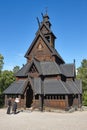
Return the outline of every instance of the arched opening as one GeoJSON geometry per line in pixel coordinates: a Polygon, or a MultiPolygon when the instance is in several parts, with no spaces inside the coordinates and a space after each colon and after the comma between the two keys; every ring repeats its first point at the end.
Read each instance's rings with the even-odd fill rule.
{"type": "Polygon", "coordinates": [[[31,85],[28,85],[26,93],[26,107],[29,108],[30,108],[33,102],[33,91],[31,85]]]}
{"type": "Polygon", "coordinates": [[[68,99],[69,107],[73,106],[73,102],[74,96],[72,95],[68,95],[68,99]]]}

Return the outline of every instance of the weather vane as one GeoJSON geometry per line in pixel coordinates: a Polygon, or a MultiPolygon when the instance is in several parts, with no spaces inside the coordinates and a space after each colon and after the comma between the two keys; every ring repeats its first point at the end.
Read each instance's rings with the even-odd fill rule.
{"type": "Polygon", "coordinates": [[[46,14],[48,13],[48,7],[45,8],[46,14]]]}

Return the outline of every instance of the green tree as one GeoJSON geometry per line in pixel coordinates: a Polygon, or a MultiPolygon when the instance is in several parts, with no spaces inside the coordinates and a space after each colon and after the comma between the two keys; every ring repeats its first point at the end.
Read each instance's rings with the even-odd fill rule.
{"type": "Polygon", "coordinates": [[[83,105],[87,106],[87,91],[84,91],[83,94],[83,105]]]}
{"type": "Polygon", "coordinates": [[[0,83],[1,89],[1,93],[15,80],[14,73],[11,71],[6,70],[1,73],[0,83]]]}
{"type": "Polygon", "coordinates": [[[0,74],[1,72],[3,67],[4,61],[3,63],[4,58],[0,53],[0,74]]]}
{"type": "Polygon", "coordinates": [[[82,86],[83,92],[86,91],[87,91],[87,60],[86,59],[82,59],[84,60],[81,62],[81,67],[77,68],[77,78],[81,79],[82,81],[82,86]]]}
{"type": "Polygon", "coordinates": [[[81,65],[78,69],[77,67],[77,78],[82,80],[82,84],[83,98],[83,104],[86,105],[87,105],[87,59],[83,59],[81,63],[81,65]]]}
{"type": "Polygon", "coordinates": [[[0,81],[0,105],[1,107],[4,103],[4,98],[3,91],[8,87],[9,87],[10,84],[14,81],[15,81],[14,73],[11,71],[6,70],[1,72],[0,81]]]}
{"type": "MultiPolygon", "coordinates": [[[[4,63],[4,61],[3,63],[4,58],[0,53],[0,81],[1,79],[1,74],[4,63]]],[[[1,92],[1,84],[0,87],[0,107],[2,104],[2,99],[4,98],[1,92]]]]}
{"type": "Polygon", "coordinates": [[[19,66],[15,66],[13,69],[14,74],[18,72],[20,68],[19,66]]]}

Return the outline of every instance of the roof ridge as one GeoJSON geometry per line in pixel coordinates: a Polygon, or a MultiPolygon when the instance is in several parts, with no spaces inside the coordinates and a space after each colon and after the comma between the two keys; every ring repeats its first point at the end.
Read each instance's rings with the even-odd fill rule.
{"type": "Polygon", "coordinates": [[[74,87],[78,90],[79,94],[80,92],[75,82],[72,83],[76,86],[74,87]]]}
{"type": "Polygon", "coordinates": [[[74,88],[73,86],[74,91],[76,91],[76,88],[79,93],[80,93],[76,86],[74,81],[67,81],[66,83],[70,86],[71,86],[70,82],[74,84],[74,88]]]}
{"type": "Polygon", "coordinates": [[[30,66],[29,69],[31,68],[31,67],[34,62],[35,67],[36,65],[37,71],[39,72],[40,75],[42,73],[41,67],[40,68],[38,68],[38,63],[40,67],[40,62],[38,60],[36,60],[36,58],[33,59],[32,62],[30,63],[30,66]],[[39,70],[40,69],[40,70],[39,70]],[[41,70],[41,71],[40,70],[41,70]]]}
{"type": "Polygon", "coordinates": [[[58,70],[60,73],[61,75],[61,70],[59,65],[54,61],[55,65],[57,66],[58,70]]]}
{"type": "Polygon", "coordinates": [[[63,86],[67,93],[69,93],[69,91],[63,83],[63,80],[62,82],[59,78],[59,80],[63,86]]]}

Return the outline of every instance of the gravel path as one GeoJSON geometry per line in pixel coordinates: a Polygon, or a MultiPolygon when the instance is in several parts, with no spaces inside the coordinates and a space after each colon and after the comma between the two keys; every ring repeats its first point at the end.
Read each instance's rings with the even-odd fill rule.
{"type": "Polygon", "coordinates": [[[87,130],[87,111],[78,111],[71,113],[63,113],[47,112],[40,112],[36,111],[30,112],[21,112],[15,115],[13,114],[7,115],[6,113],[6,109],[0,109],[0,130],[87,130]]]}

